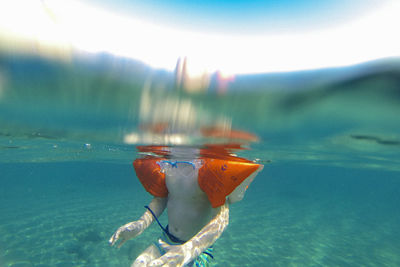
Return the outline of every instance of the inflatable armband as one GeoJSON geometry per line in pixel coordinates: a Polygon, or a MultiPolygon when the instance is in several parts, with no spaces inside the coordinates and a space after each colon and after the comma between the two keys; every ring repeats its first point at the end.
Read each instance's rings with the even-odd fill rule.
{"type": "MultiPolygon", "coordinates": [[[[232,203],[239,201],[243,198],[246,190],[255,177],[263,168],[263,166],[244,159],[226,155],[219,158],[210,158],[204,157],[190,161],[176,161],[163,158],[149,156],[141,159],[136,159],[133,163],[137,176],[147,192],[157,197],[168,197],[168,191],[165,180],[166,173],[170,170],[179,171],[178,164],[189,164],[190,168],[184,170],[191,173],[198,169],[198,183],[201,190],[205,192],[213,208],[219,207],[225,203],[227,196],[231,204],[232,203]]],[[[179,175],[189,175],[189,173],[182,173],[179,175]]]]}
{"type": "Polygon", "coordinates": [[[154,196],[159,197],[168,197],[168,192],[165,181],[165,174],[161,171],[161,167],[159,166],[158,162],[163,159],[151,157],[146,157],[148,158],[136,159],[133,163],[137,176],[145,189],[148,192],[154,196]]]}
{"type": "Polygon", "coordinates": [[[219,207],[225,203],[227,197],[233,193],[232,197],[234,203],[244,197],[244,192],[256,175],[256,171],[260,168],[261,165],[242,159],[240,161],[236,161],[227,159],[223,159],[203,158],[204,165],[199,169],[198,180],[200,188],[207,194],[208,198],[211,203],[213,208],[219,207]],[[244,183],[242,187],[239,186],[248,178],[251,178],[244,183]],[[240,188],[234,192],[234,190],[238,187],[240,188]]]}

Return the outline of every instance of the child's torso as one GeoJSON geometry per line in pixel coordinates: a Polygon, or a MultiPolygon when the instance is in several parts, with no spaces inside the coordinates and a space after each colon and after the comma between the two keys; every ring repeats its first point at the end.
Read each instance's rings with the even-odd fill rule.
{"type": "Polygon", "coordinates": [[[211,220],[212,208],[207,196],[200,188],[198,182],[198,168],[191,164],[183,163],[178,163],[178,164],[166,170],[166,185],[168,189],[168,203],[167,203],[169,223],[169,232],[182,240],[187,240],[191,238],[200,231],[201,228],[211,220]]]}

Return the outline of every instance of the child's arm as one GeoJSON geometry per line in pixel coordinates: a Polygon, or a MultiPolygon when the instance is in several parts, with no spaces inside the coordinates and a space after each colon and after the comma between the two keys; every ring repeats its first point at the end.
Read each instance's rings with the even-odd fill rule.
{"type": "Polygon", "coordinates": [[[151,262],[149,266],[164,266],[164,264],[168,264],[168,266],[183,266],[189,263],[195,259],[204,251],[208,248],[215,243],[215,242],[221,235],[227,226],[229,222],[229,207],[227,203],[217,209],[217,215],[206,225],[200,230],[201,231],[188,241],[181,245],[170,245],[166,243],[161,240],[159,240],[160,245],[168,252],[163,256],[151,262]]]}
{"type": "MultiPolygon", "coordinates": [[[[120,241],[118,247],[121,247],[126,241],[139,235],[148,227],[149,227],[154,220],[153,216],[149,210],[146,211],[139,220],[128,223],[120,227],[112,236],[109,241],[109,242],[112,247],[119,239],[120,241]]],[[[155,197],[148,205],[157,217],[159,217],[165,209],[167,202],[167,198],[163,198],[155,197]]]]}

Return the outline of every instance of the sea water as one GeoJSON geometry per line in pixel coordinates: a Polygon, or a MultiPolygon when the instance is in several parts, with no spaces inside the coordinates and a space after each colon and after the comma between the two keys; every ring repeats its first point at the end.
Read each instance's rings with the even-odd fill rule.
{"type": "MultiPolygon", "coordinates": [[[[230,224],[214,247],[215,266],[400,266],[400,61],[395,59],[372,62],[356,66],[314,71],[236,76],[222,93],[213,84],[205,91],[194,93],[177,91],[173,74],[160,70],[154,70],[140,63],[105,55],[82,58],[78,57],[63,61],[30,56],[2,55],[0,59],[0,267],[107,266],[128,266],[149,245],[159,237],[160,229],[154,224],[141,235],[118,249],[109,246],[108,240],[118,227],[140,217],[152,197],[142,187],[133,170],[132,163],[139,155],[135,146],[166,143],[173,146],[199,146],[209,142],[221,142],[218,138],[204,139],[196,127],[222,122],[230,127],[258,137],[258,141],[247,142],[244,149],[235,152],[240,156],[266,165],[247,191],[244,200],[230,206],[230,224]],[[168,138],[153,124],[155,118],[168,120],[168,138]],[[155,126],[149,132],[143,131],[143,125],[155,126]]],[[[167,224],[165,214],[160,221],[167,224]]]]}

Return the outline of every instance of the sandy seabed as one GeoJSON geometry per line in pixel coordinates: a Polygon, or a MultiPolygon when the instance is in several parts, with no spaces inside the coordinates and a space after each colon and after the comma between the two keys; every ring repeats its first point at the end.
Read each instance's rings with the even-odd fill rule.
{"type": "MultiPolygon", "coordinates": [[[[242,202],[231,205],[230,224],[227,230],[214,246],[214,266],[400,266],[400,238],[399,215],[385,204],[375,198],[371,200],[365,195],[354,196],[349,192],[340,194],[314,193],[304,190],[300,187],[260,182],[251,188],[242,202]]],[[[149,244],[157,239],[160,233],[159,227],[155,223],[139,237],[126,243],[120,250],[109,246],[108,239],[118,227],[141,216],[145,209],[142,207],[150,201],[150,197],[132,178],[126,185],[112,186],[110,182],[97,180],[57,185],[47,186],[22,183],[14,187],[9,184],[8,191],[4,191],[0,207],[0,267],[21,267],[112,266],[128,266],[149,244]]],[[[166,215],[160,220],[166,225],[166,215]]]]}

